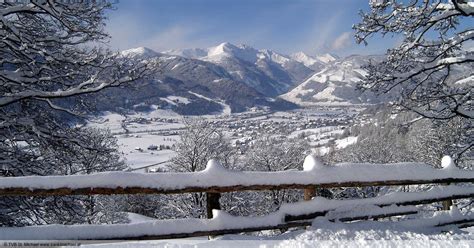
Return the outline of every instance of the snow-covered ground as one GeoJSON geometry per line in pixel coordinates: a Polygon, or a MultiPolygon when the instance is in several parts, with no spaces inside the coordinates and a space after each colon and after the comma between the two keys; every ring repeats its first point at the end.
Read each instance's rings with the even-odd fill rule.
{"type": "MultiPolygon", "coordinates": [[[[224,110],[221,114],[196,117],[187,117],[181,116],[168,109],[160,109],[156,106],[152,106],[152,112],[139,112],[124,114],[106,112],[94,119],[88,124],[90,127],[107,128],[118,138],[119,150],[124,156],[128,165],[137,172],[145,172],[146,165],[152,165],[148,169],[155,169],[166,165],[165,161],[169,161],[175,154],[172,147],[179,139],[179,133],[184,129],[183,118],[203,118],[213,122],[229,136],[235,147],[237,141],[244,144],[249,143],[261,134],[278,135],[286,135],[290,138],[297,138],[300,134],[305,134],[310,145],[321,154],[325,153],[329,141],[335,140],[339,149],[356,141],[356,137],[347,137],[342,140],[336,138],[343,133],[345,124],[350,118],[358,113],[362,109],[354,107],[337,108],[321,107],[313,109],[302,109],[286,112],[270,112],[263,110],[256,110],[240,113],[231,113],[229,106],[222,102],[214,101],[223,106],[224,110]],[[164,150],[147,150],[151,146],[164,146],[164,150]]],[[[188,98],[171,96],[166,99],[171,102],[187,103],[188,98]]],[[[199,97],[205,97],[196,93],[189,92],[199,97]]]]}
{"type": "MultiPolygon", "coordinates": [[[[167,163],[162,163],[170,160],[176,154],[171,148],[179,139],[178,131],[185,127],[182,123],[182,117],[172,111],[159,109],[155,108],[153,111],[146,113],[120,114],[107,112],[91,121],[87,126],[101,128],[106,128],[110,130],[118,140],[119,150],[124,156],[129,167],[133,169],[141,168],[135,171],[142,172],[146,172],[144,167],[148,165],[159,164],[159,165],[147,167],[152,169],[164,166],[167,163]],[[148,150],[149,147],[156,146],[159,148],[161,144],[165,149],[148,150]]],[[[177,100],[181,102],[185,102],[186,98],[177,98],[169,97],[169,100],[177,100]]]]}
{"type": "Polygon", "coordinates": [[[221,105],[223,109],[222,113],[221,114],[225,116],[227,116],[231,114],[231,110],[230,106],[223,101],[216,100],[209,98],[197,93],[190,91],[188,91],[189,93],[194,95],[200,98],[204,99],[208,101],[214,102],[221,105]]]}
{"type": "MultiPolygon", "coordinates": [[[[165,145],[166,146],[172,146],[180,137],[176,135],[169,136],[165,136],[149,134],[143,134],[131,135],[123,134],[118,136],[119,142],[119,150],[125,155],[127,164],[132,168],[137,168],[157,163],[168,161],[174,156],[175,156],[175,152],[170,149],[160,150],[148,150],[148,147],[153,146],[165,145]]],[[[153,167],[149,168],[152,169],[153,167]]]]}
{"type": "Polygon", "coordinates": [[[356,143],[358,138],[353,136],[351,136],[338,140],[336,140],[336,147],[340,149],[344,148],[352,144],[354,144],[356,143]]]}

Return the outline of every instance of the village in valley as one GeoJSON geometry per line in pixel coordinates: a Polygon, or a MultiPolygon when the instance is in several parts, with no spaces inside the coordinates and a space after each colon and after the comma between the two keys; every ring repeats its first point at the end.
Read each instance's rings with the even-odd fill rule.
{"type": "Polygon", "coordinates": [[[308,142],[308,149],[314,153],[323,155],[331,149],[340,149],[356,142],[357,138],[349,135],[345,130],[353,123],[355,118],[364,110],[364,106],[356,106],[326,107],[322,106],[283,112],[276,112],[263,109],[256,109],[246,112],[227,115],[181,116],[168,110],[156,110],[149,113],[135,113],[127,115],[112,113],[106,113],[88,124],[93,127],[105,127],[110,129],[112,134],[118,139],[121,151],[124,155],[131,171],[144,171],[148,172],[163,171],[162,169],[174,155],[174,145],[179,139],[179,134],[185,130],[185,119],[192,119],[205,120],[214,127],[225,133],[229,141],[241,155],[245,154],[252,142],[263,135],[282,136],[301,139],[308,142]]]}

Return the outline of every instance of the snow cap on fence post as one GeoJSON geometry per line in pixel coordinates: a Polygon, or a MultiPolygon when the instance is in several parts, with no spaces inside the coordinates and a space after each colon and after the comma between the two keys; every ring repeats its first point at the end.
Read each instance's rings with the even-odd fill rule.
{"type": "Polygon", "coordinates": [[[441,167],[444,169],[452,169],[456,168],[456,167],[453,160],[450,156],[444,156],[441,161],[441,167]]]}
{"type": "Polygon", "coordinates": [[[216,209],[212,209],[212,217],[213,215],[212,219],[216,220],[217,219],[221,220],[225,220],[225,218],[230,216],[231,215],[226,212],[222,210],[216,209]]]}
{"type": "Polygon", "coordinates": [[[210,159],[207,164],[205,169],[204,172],[221,172],[226,171],[226,170],[217,159],[210,159]]]}
{"type": "Polygon", "coordinates": [[[316,155],[307,155],[305,159],[303,165],[303,170],[306,171],[311,171],[317,168],[320,168],[325,166],[321,159],[320,158],[315,156],[316,155]]]}
{"type": "Polygon", "coordinates": [[[450,206],[449,215],[452,217],[463,217],[463,215],[458,208],[455,205],[451,205],[453,206],[450,206]]]}

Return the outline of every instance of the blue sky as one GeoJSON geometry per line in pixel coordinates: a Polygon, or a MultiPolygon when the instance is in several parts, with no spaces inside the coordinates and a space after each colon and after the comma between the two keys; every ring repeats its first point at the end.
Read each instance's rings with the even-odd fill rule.
{"type": "Polygon", "coordinates": [[[375,54],[382,53],[396,42],[395,38],[372,39],[368,46],[354,44],[352,25],[360,20],[358,13],[361,9],[368,10],[368,0],[121,0],[116,6],[117,10],[109,12],[109,18],[106,29],[112,37],[110,43],[111,48],[120,50],[142,46],[148,47],[158,51],[173,49],[203,47],[214,46],[223,42],[230,42],[236,44],[246,44],[260,49],[266,48],[287,54],[299,51],[303,51],[311,55],[329,52],[343,56],[351,54],[375,54]]]}

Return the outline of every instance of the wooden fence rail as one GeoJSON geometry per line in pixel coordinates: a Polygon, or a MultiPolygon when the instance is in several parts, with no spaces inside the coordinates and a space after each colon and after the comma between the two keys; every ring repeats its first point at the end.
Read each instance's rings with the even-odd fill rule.
{"type": "Polygon", "coordinates": [[[307,200],[311,198],[315,188],[382,186],[463,183],[474,183],[474,171],[455,169],[436,169],[428,165],[419,163],[377,164],[341,164],[333,166],[322,165],[313,157],[304,162],[307,166],[304,171],[290,171],[270,172],[232,171],[222,168],[217,161],[211,160],[204,171],[191,173],[157,173],[111,172],[87,175],[10,177],[0,178],[0,195],[15,195],[36,196],[59,195],[89,195],[100,194],[104,195],[121,194],[175,194],[200,192],[215,193],[246,191],[296,189],[306,189],[313,192],[308,192],[307,200]]]}
{"type": "MultiPolygon", "coordinates": [[[[224,168],[215,160],[211,160],[204,171],[192,173],[155,173],[145,174],[129,172],[111,172],[86,175],[0,178],[0,196],[24,196],[140,194],[175,194],[205,192],[207,196],[207,212],[208,220],[190,219],[182,220],[159,220],[141,225],[118,225],[62,226],[71,233],[57,235],[58,225],[14,228],[0,228],[0,239],[11,238],[16,239],[30,238],[59,239],[153,239],[178,238],[248,232],[310,225],[315,217],[325,216],[329,220],[350,221],[416,214],[418,210],[412,206],[443,201],[474,197],[474,187],[463,187],[451,185],[457,183],[474,183],[474,171],[456,169],[451,165],[439,170],[425,164],[415,163],[383,164],[341,164],[333,166],[326,166],[313,156],[308,156],[305,161],[303,171],[259,172],[245,172],[231,171],[224,168]],[[304,189],[306,201],[282,206],[278,211],[267,216],[254,217],[225,217],[226,221],[222,222],[222,217],[216,216],[213,211],[220,208],[219,200],[220,193],[253,190],[282,190],[284,189],[304,189]],[[312,199],[316,192],[316,188],[413,185],[421,184],[443,184],[444,186],[426,192],[410,193],[397,193],[373,198],[349,200],[329,200],[319,197],[312,199]],[[344,206],[359,206],[363,211],[354,215],[342,211],[344,206]],[[142,227],[144,232],[131,229],[142,227]],[[169,225],[175,229],[169,230],[169,225]],[[182,230],[180,225],[186,229],[182,230]]],[[[474,220],[471,215],[435,224],[440,227],[446,225],[471,226],[474,220]]]]}
{"type": "MultiPolygon", "coordinates": [[[[187,187],[178,189],[162,188],[138,187],[121,187],[119,186],[115,188],[90,186],[92,187],[71,188],[63,187],[59,188],[45,189],[29,187],[8,187],[0,188],[0,195],[9,196],[49,196],[80,195],[109,195],[132,194],[177,194],[202,192],[213,193],[220,193],[246,191],[280,190],[289,189],[333,188],[348,187],[384,186],[402,186],[428,184],[459,183],[474,183],[474,178],[446,178],[442,179],[422,180],[399,180],[381,181],[367,182],[363,181],[341,182],[318,183],[310,184],[291,184],[269,185],[262,184],[248,185],[215,186],[203,187],[187,187]]],[[[307,199],[312,198],[309,195],[307,199]]]]}
{"type": "MultiPolygon", "coordinates": [[[[433,189],[427,192],[398,193],[372,198],[348,200],[330,200],[319,197],[309,201],[283,205],[278,211],[266,216],[249,217],[241,216],[230,216],[222,211],[214,211],[215,215],[210,219],[185,219],[149,221],[141,223],[105,225],[88,225],[66,226],[57,225],[29,227],[7,228],[0,228],[0,239],[63,239],[70,240],[74,239],[109,240],[136,240],[181,238],[227,234],[296,227],[311,225],[314,217],[323,216],[330,221],[338,220],[344,222],[417,214],[418,208],[411,206],[420,203],[427,203],[436,202],[443,199],[459,199],[465,196],[471,198],[474,194],[474,187],[445,186],[433,189]],[[357,211],[347,211],[347,206],[349,206],[357,211]],[[314,209],[318,209],[315,213],[314,209]]],[[[451,219],[445,218],[431,220],[433,226],[456,225],[460,227],[466,227],[474,223],[474,216],[455,216],[451,219]]],[[[450,212],[446,212],[444,216],[450,216],[450,212]]]]}

